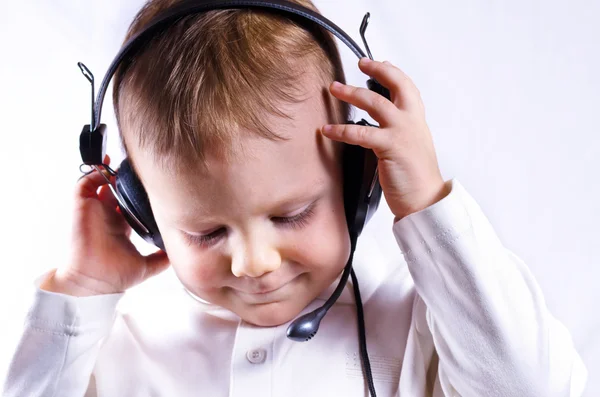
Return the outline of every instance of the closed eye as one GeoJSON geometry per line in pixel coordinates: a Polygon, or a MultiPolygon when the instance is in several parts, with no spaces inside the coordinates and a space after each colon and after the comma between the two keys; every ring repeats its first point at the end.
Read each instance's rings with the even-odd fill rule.
{"type": "MultiPolygon", "coordinates": [[[[271,221],[283,228],[299,229],[306,226],[309,222],[310,218],[314,215],[314,209],[316,202],[313,202],[308,208],[299,214],[288,217],[271,217],[271,221]]],[[[186,233],[185,235],[189,245],[197,245],[203,247],[208,247],[216,243],[221,237],[227,233],[227,227],[221,227],[208,234],[202,235],[194,235],[186,233]]]]}
{"type": "Polygon", "coordinates": [[[272,217],[271,220],[279,224],[283,227],[300,228],[305,227],[308,223],[309,220],[314,213],[314,209],[315,203],[312,203],[308,208],[299,214],[289,217],[272,217]]]}

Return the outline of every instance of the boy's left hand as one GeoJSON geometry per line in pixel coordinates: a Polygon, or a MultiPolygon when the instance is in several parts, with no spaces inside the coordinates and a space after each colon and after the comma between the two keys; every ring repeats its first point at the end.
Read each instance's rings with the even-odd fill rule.
{"type": "Polygon", "coordinates": [[[395,218],[394,222],[410,214],[421,210],[439,201],[448,194],[449,190],[441,175],[430,131],[425,120],[424,106],[417,88],[407,75],[387,61],[382,63],[363,57],[359,62],[360,69],[369,76],[374,78],[390,91],[392,101],[366,88],[355,87],[334,82],[330,87],[330,92],[337,98],[364,110],[379,123],[380,128],[350,124],[323,126],[322,134],[331,139],[372,149],[378,158],[378,169],[380,182],[387,202],[395,218]]]}

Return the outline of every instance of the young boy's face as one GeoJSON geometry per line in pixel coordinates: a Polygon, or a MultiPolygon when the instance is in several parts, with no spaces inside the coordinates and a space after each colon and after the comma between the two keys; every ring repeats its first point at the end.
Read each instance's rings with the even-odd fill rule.
{"type": "Polygon", "coordinates": [[[304,103],[286,105],[285,109],[295,120],[285,120],[274,117],[264,120],[280,135],[287,137],[288,141],[271,141],[242,131],[239,143],[245,150],[229,164],[207,153],[208,170],[194,169],[174,175],[165,173],[148,156],[129,148],[147,191],[172,267],[185,287],[197,296],[234,312],[246,321],[261,326],[280,325],[292,319],[339,276],[349,256],[350,245],[344,212],[341,162],[333,143],[319,134],[320,127],[332,121],[328,109],[323,103],[323,94],[317,89],[304,103]]]}

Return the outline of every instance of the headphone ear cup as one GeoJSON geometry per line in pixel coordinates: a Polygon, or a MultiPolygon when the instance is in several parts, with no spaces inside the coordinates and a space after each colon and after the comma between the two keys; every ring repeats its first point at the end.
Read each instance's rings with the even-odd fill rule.
{"type": "Polygon", "coordinates": [[[122,202],[119,206],[122,214],[135,232],[147,242],[156,246],[164,251],[165,249],[163,241],[155,221],[147,194],[144,187],[127,158],[122,161],[117,172],[116,181],[116,190],[120,197],[122,202]]]}
{"type": "Polygon", "coordinates": [[[364,151],[362,147],[343,143],[343,181],[344,201],[345,213],[349,231],[352,233],[356,229],[355,222],[357,213],[357,209],[359,201],[360,188],[362,180],[361,176],[362,172],[362,164],[364,160],[364,151]]]}
{"type": "MultiPolygon", "coordinates": [[[[350,233],[358,237],[361,233],[364,226],[370,219],[377,209],[382,195],[382,190],[378,179],[377,168],[378,161],[377,157],[373,151],[357,145],[345,144],[343,149],[344,203],[347,222],[350,233]]],[[[360,120],[357,124],[375,127],[364,120],[360,120]]],[[[356,124],[352,121],[348,121],[348,124],[356,124]]]]}

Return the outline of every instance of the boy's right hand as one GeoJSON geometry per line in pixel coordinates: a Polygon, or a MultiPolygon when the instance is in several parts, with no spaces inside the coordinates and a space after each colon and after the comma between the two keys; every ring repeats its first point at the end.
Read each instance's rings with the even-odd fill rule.
{"type": "MultiPolygon", "coordinates": [[[[160,250],[148,256],[141,255],[129,239],[132,230],[122,215],[116,210],[118,203],[110,190],[104,177],[96,171],[79,180],[75,188],[74,206],[75,210],[73,220],[70,258],[66,266],[60,268],[40,285],[40,289],[76,296],[87,296],[105,294],[120,293],[168,268],[169,261],[165,252],[160,250]]],[[[107,175],[114,187],[115,177],[107,175]]],[[[110,158],[106,155],[105,163],[110,164],[110,158]]]]}

